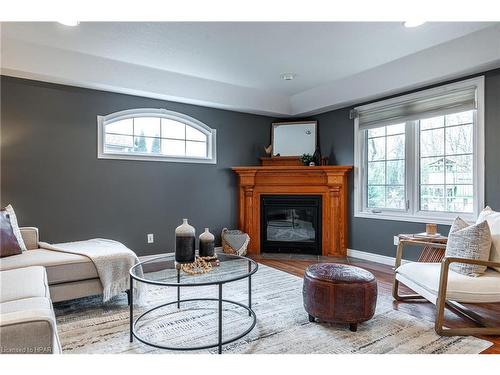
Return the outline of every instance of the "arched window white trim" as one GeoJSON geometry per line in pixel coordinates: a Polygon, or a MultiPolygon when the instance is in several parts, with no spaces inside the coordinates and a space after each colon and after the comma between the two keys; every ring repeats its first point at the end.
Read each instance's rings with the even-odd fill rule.
{"type": "Polygon", "coordinates": [[[97,116],[98,140],[98,159],[114,159],[135,160],[179,162],[216,164],[216,130],[209,127],[205,124],[194,118],[184,114],[164,109],[146,108],[139,108],[117,112],[104,116],[97,116]]]}

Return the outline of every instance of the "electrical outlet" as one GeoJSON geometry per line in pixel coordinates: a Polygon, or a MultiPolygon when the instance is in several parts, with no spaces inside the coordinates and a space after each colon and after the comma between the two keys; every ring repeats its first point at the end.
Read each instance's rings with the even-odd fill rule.
{"type": "Polygon", "coordinates": [[[154,243],[154,234],[147,234],[147,243],[154,243]]]}
{"type": "Polygon", "coordinates": [[[399,245],[399,238],[398,236],[394,236],[393,239],[393,243],[395,246],[399,245]]]}

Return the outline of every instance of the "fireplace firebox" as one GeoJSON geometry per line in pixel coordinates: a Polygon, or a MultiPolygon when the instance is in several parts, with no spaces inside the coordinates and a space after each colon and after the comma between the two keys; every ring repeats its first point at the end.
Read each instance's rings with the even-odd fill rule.
{"type": "Polygon", "coordinates": [[[319,195],[261,195],[261,251],[269,253],[298,253],[320,255],[322,254],[322,232],[321,228],[322,224],[321,216],[322,208],[322,197],[319,195]]]}

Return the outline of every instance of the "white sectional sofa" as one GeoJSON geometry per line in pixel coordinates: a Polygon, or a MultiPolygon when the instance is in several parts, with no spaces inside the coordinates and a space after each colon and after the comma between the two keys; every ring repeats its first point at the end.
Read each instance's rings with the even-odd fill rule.
{"type": "Polygon", "coordinates": [[[22,236],[27,248],[22,254],[5,257],[0,259],[0,353],[59,353],[61,350],[57,334],[56,323],[52,303],[60,301],[73,299],[102,293],[102,286],[93,262],[85,256],[41,249],[38,245],[39,241],[38,229],[33,227],[20,228],[22,236]]]}

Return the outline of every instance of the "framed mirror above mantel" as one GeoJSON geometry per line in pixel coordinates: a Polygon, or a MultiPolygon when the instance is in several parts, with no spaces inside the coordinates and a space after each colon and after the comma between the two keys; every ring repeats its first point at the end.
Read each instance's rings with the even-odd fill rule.
{"type": "Polygon", "coordinates": [[[272,154],[273,158],[279,156],[284,157],[297,157],[307,153],[312,155],[315,151],[317,146],[317,121],[296,121],[292,122],[278,122],[272,123],[271,134],[272,154]]]}
{"type": "MultiPolygon", "coordinates": [[[[271,144],[268,151],[269,157],[260,157],[261,165],[266,166],[276,165],[281,166],[295,166],[302,165],[301,156],[305,154],[313,155],[318,149],[318,125],[317,121],[309,120],[303,121],[281,122],[271,123],[271,144]]],[[[319,165],[327,165],[327,158],[320,158],[319,165]]]]}

